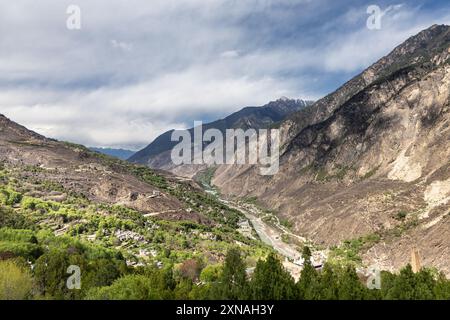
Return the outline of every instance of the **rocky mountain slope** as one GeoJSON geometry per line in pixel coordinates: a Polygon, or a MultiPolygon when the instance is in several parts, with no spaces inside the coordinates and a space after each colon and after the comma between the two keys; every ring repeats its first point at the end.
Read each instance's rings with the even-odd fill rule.
{"type": "MultiPolygon", "coordinates": [[[[225,118],[209,123],[203,125],[203,130],[213,129],[218,129],[225,135],[225,129],[241,129],[246,130],[250,128],[255,129],[266,128],[277,122],[284,120],[287,116],[312,104],[312,101],[302,100],[296,100],[284,98],[279,99],[261,107],[247,107],[225,118]]],[[[187,165],[175,166],[172,162],[170,156],[171,151],[178,141],[171,141],[172,130],[162,134],[146,147],[129,158],[129,162],[144,164],[152,168],[170,171],[180,176],[192,177],[200,171],[206,168],[206,166],[200,165],[187,165]]],[[[189,129],[192,137],[194,129],[189,129]]]]}
{"type": "MultiPolygon", "coordinates": [[[[224,205],[205,193],[194,182],[136,165],[94,152],[85,147],[46,138],[0,115],[0,228],[29,229],[36,233],[45,231],[57,236],[65,236],[108,249],[119,250],[131,265],[153,263],[177,263],[195,255],[215,264],[225,255],[227,248],[238,242],[250,255],[261,254],[261,243],[237,232],[238,222],[244,218],[241,213],[224,205]]],[[[31,257],[34,253],[14,242],[3,242],[0,238],[0,253],[31,257]]]]}
{"type": "Polygon", "coordinates": [[[342,249],[357,251],[365,264],[375,264],[388,269],[397,269],[409,261],[411,248],[418,247],[425,265],[434,266],[450,275],[450,112],[450,26],[434,25],[407,40],[386,56],[334,92],[310,106],[294,114],[280,124],[282,144],[279,173],[270,177],[258,175],[258,168],[250,166],[218,166],[212,181],[226,195],[240,197],[257,197],[259,201],[277,211],[280,217],[287,219],[296,233],[311,240],[319,247],[330,247],[341,244],[342,249]]]}

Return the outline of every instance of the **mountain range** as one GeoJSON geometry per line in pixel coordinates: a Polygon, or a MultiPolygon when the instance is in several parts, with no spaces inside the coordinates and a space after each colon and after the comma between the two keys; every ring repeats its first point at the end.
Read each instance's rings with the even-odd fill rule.
{"type": "MultiPolygon", "coordinates": [[[[268,128],[272,125],[281,121],[291,114],[304,108],[311,105],[313,102],[308,100],[294,99],[290,99],[284,97],[260,107],[246,107],[222,119],[208,123],[203,124],[203,131],[210,129],[217,129],[225,135],[226,129],[243,129],[244,131],[251,128],[256,129],[268,128]]],[[[172,149],[179,141],[171,141],[171,137],[174,130],[170,130],[162,134],[146,147],[133,155],[127,160],[133,163],[137,163],[147,165],[152,168],[166,170],[178,175],[188,177],[192,177],[200,171],[205,169],[206,165],[174,165],[171,160],[170,154],[172,149]]],[[[188,130],[193,137],[194,127],[188,130]]]]}
{"type": "Polygon", "coordinates": [[[90,149],[97,152],[118,158],[122,160],[126,160],[132,156],[135,152],[130,150],[123,149],[105,148],[95,147],[91,147],[90,149]]]}
{"type": "Polygon", "coordinates": [[[127,263],[135,265],[149,262],[178,263],[193,253],[203,252],[211,264],[220,261],[230,244],[237,244],[253,258],[261,256],[268,248],[255,239],[255,232],[250,229],[248,237],[237,231],[246,218],[241,212],[203,191],[199,184],[190,178],[208,170],[208,180],[222,196],[231,201],[244,202],[263,208],[268,217],[285,232],[283,242],[296,244],[297,238],[304,239],[314,250],[327,252],[329,259],[346,259],[356,264],[375,265],[386,270],[397,270],[409,261],[412,248],[419,251],[424,265],[432,266],[450,275],[450,205],[450,26],[435,25],[412,37],[331,94],[316,102],[281,99],[260,107],[248,107],[223,119],[205,125],[204,129],[255,128],[278,128],[281,132],[280,172],[272,176],[261,176],[257,167],[252,165],[220,165],[212,168],[170,165],[170,151],[175,144],[170,139],[172,130],[162,134],[144,149],[131,156],[128,162],[97,153],[82,146],[46,138],[0,115],[0,166],[2,185],[1,199],[8,209],[5,215],[21,218],[31,230],[50,230],[53,234],[73,237],[119,251],[126,257],[127,263]]]}
{"type": "Polygon", "coordinates": [[[344,242],[350,251],[357,250],[366,265],[374,264],[385,269],[397,269],[409,261],[412,248],[419,249],[425,265],[437,267],[449,274],[450,248],[450,162],[450,26],[435,25],[408,39],[387,55],[335,91],[314,104],[291,115],[279,125],[282,141],[279,173],[273,176],[260,176],[255,166],[217,166],[212,181],[222,194],[232,197],[254,197],[264,206],[276,211],[278,216],[289,221],[294,232],[311,240],[319,247],[330,247],[344,242]]]}

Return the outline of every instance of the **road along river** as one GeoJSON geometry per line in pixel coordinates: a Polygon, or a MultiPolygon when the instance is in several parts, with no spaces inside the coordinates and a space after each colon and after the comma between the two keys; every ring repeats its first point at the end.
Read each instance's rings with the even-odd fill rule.
{"type": "Polygon", "coordinates": [[[301,255],[295,247],[282,241],[282,236],[284,232],[275,227],[269,225],[265,222],[259,217],[251,213],[247,209],[240,206],[235,203],[221,199],[226,205],[243,213],[248,220],[250,221],[261,240],[265,243],[271,246],[278,252],[282,255],[292,260],[297,260],[301,255]]]}
{"type": "Polygon", "coordinates": [[[213,195],[220,201],[229,207],[239,211],[249,220],[262,242],[274,248],[278,253],[286,258],[283,264],[287,271],[288,270],[295,280],[298,280],[302,268],[298,262],[301,255],[295,245],[286,243],[282,241],[282,235],[288,235],[297,238],[302,241],[306,241],[303,237],[293,234],[280,225],[279,221],[273,226],[267,223],[260,217],[264,216],[264,212],[259,212],[259,209],[254,206],[250,206],[241,204],[240,203],[224,199],[219,196],[215,189],[204,183],[202,184],[207,192],[213,195]]]}

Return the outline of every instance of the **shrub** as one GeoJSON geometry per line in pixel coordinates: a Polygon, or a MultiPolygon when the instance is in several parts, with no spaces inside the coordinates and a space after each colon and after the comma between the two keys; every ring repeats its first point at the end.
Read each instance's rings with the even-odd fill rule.
{"type": "Polygon", "coordinates": [[[33,232],[30,230],[13,229],[9,228],[0,228],[0,241],[7,241],[22,242],[37,243],[37,240],[33,232]]]}
{"type": "Polygon", "coordinates": [[[195,281],[199,278],[202,267],[201,263],[198,260],[194,259],[190,259],[185,261],[184,261],[179,268],[179,271],[182,277],[195,281]]]}
{"type": "Polygon", "coordinates": [[[149,280],[147,277],[140,275],[129,275],[116,280],[111,286],[107,287],[93,288],[87,294],[85,299],[90,300],[148,300],[150,292],[149,280]]]}
{"type": "Polygon", "coordinates": [[[42,254],[42,250],[40,246],[30,243],[13,242],[5,241],[6,242],[0,241],[0,253],[9,253],[17,257],[23,257],[29,259],[34,259],[38,257],[42,254]]]}
{"type": "Polygon", "coordinates": [[[5,261],[0,261],[0,300],[21,300],[25,299],[29,297],[32,286],[32,279],[30,271],[18,265],[15,261],[11,260],[5,261]]]}
{"type": "Polygon", "coordinates": [[[22,214],[13,210],[10,208],[4,208],[0,206],[0,226],[12,228],[17,229],[24,229],[33,228],[35,227],[28,218],[27,218],[22,214]]]}
{"type": "Polygon", "coordinates": [[[8,206],[10,206],[14,205],[18,203],[22,200],[22,194],[13,190],[9,189],[0,189],[0,202],[8,206]]]}
{"type": "Polygon", "coordinates": [[[399,211],[396,215],[395,218],[398,220],[404,220],[406,217],[408,213],[406,211],[402,210],[403,211],[399,211]]]}

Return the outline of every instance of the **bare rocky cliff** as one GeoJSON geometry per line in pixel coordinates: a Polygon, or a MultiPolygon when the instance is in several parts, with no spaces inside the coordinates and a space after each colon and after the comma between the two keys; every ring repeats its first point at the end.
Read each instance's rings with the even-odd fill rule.
{"type": "Polygon", "coordinates": [[[450,27],[435,25],[404,42],[392,52],[333,93],[295,114],[281,124],[282,136],[282,153],[279,173],[271,177],[260,176],[255,166],[219,166],[212,181],[224,193],[230,196],[255,196],[266,205],[277,210],[278,214],[292,223],[295,232],[310,239],[318,245],[327,246],[338,244],[342,241],[375,234],[378,240],[365,248],[362,254],[367,264],[376,263],[388,269],[397,269],[409,261],[411,247],[419,247],[425,265],[434,266],[450,274],[450,115],[450,27]]]}

